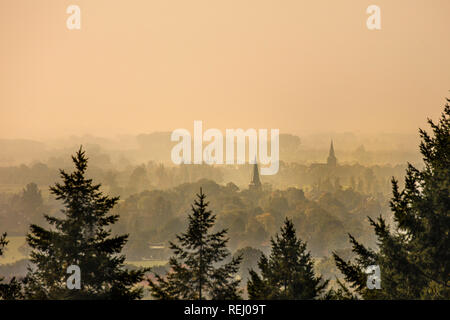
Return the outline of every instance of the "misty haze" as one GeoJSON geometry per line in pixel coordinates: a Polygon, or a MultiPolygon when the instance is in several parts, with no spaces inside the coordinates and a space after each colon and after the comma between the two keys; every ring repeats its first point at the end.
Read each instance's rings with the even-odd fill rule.
{"type": "Polygon", "coordinates": [[[366,27],[368,2],[362,1],[219,1],[145,1],[75,0],[73,12],[66,1],[2,0],[0,10],[0,300],[118,299],[249,300],[450,299],[450,275],[449,150],[450,83],[449,0],[376,1],[381,11],[381,28],[366,27]],[[226,129],[263,130],[279,130],[279,161],[273,174],[260,174],[266,165],[257,150],[252,157],[246,144],[245,164],[226,160],[225,152],[220,164],[195,163],[195,120],[203,122],[203,131],[213,128],[222,133],[225,151],[226,129]],[[180,127],[191,133],[189,161],[173,160],[172,151],[177,142],[170,137],[180,127]]]}

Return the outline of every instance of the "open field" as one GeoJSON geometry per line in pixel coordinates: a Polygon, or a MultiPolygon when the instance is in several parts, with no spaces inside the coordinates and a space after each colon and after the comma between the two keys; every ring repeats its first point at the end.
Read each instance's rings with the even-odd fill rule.
{"type": "MultiPolygon", "coordinates": [[[[9,242],[3,255],[0,259],[0,264],[6,264],[13,263],[21,259],[28,258],[18,249],[26,243],[26,237],[22,236],[8,236],[7,239],[9,242]]],[[[126,261],[126,263],[134,265],[138,267],[151,267],[164,265],[169,261],[165,260],[143,260],[141,261],[126,261]]]]}
{"type": "Polygon", "coordinates": [[[21,191],[22,191],[25,186],[21,184],[0,184],[0,193],[18,193],[21,191]]]}
{"type": "Polygon", "coordinates": [[[146,260],[142,261],[126,261],[127,264],[131,264],[137,267],[150,267],[161,266],[167,264],[168,261],[166,260],[146,260]]]}

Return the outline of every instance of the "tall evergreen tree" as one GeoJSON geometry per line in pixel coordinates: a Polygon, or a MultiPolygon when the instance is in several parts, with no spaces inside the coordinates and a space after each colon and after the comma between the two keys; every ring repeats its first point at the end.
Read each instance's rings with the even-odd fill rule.
{"type": "Polygon", "coordinates": [[[313,261],[310,254],[307,250],[307,244],[297,237],[295,229],[292,222],[287,217],[281,230],[281,235],[276,234],[275,238],[271,239],[272,250],[268,259],[265,255],[262,255],[259,261],[258,266],[260,270],[261,276],[253,270],[250,270],[250,278],[247,284],[248,293],[250,299],[287,299],[291,300],[304,299],[315,299],[320,297],[328,283],[314,273],[313,261]]]}
{"type": "Polygon", "coordinates": [[[30,259],[32,263],[25,281],[25,292],[27,298],[36,299],[138,299],[142,297],[143,289],[135,285],[143,281],[146,269],[133,271],[129,271],[124,268],[125,255],[121,255],[121,251],[128,239],[128,235],[112,236],[109,227],[117,221],[119,217],[108,212],[116,205],[119,198],[115,197],[111,198],[102,194],[100,190],[101,184],[93,184],[92,180],[85,177],[88,164],[88,159],[81,147],[76,155],[72,157],[76,170],[70,174],[60,169],[60,175],[63,182],[55,184],[50,190],[57,200],[61,200],[64,206],[59,217],[44,215],[50,225],[50,229],[46,229],[37,225],[30,225],[30,232],[27,236],[27,241],[32,250],[30,259]],[[68,277],[67,270],[70,265],[77,265],[81,271],[81,288],[69,290],[66,283],[68,277]]]}
{"type": "Polygon", "coordinates": [[[214,225],[216,218],[211,211],[207,210],[208,204],[205,200],[206,196],[201,190],[191,207],[192,213],[188,215],[189,224],[186,232],[176,236],[179,244],[170,242],[170,247],[174,254],[170,259],[171,270],[165,278],[155,274],[156,281],[149,281],[153,297],[160,299],[193,299],[197,300],[208,299],[240,299],[239,283],[241,281],[235,278],[241,261],[241,256],[233,258],[228,262],[224,261],[231,256],[226,246],[229,239],[226,237],[227,229],[214,233],[209,232],[214,225]]]}
{"type": "Polygon", "coordinates": [[[360,244],[350,234],[350,240],[357,257],[355,261],[345,261],[334,253],[336,264],[355,293],[365,299],[450,299],[450,198],[449,194],[450,186],[450,107],[447,103],[439,121],[436,125],[432,120],[428,120],[434,135],[430,135],[420,128],[421,141],[419,150],[423,156],[424,167],[420,170],[409,164],[406,171],[404,190],[400,191],[397,180],[392,180],[393,195],[390,204],[394,217],[395,225],[391,227],[387,225],[385,219],[380,216],[377,220],[369,219],[371,224],[378,239],[378,250],[369,249],[360,244]],[[366,284],[367,278],[365,271],[369,265],[379,265],[381,273],[381,290],[368,289],[366,284]]]}

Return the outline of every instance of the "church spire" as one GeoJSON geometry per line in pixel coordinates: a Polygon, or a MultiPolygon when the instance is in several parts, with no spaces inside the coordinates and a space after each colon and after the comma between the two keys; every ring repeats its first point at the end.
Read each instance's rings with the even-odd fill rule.
{"type": "Polygon", "coordinates": [[[335,157],[334,147],[333,144],[333,140],[331,140],[331,142],[329,154],[330,157],[335,157]]]}
{"type": "Polygon", "coordinates": [[[333,144],[333,140],[331,140],[330,148],[329,153],[329,155],[327,161],[328,166],[333,167],[335,167],[337,164],[337,160],[335,156],[335,153],[333,144]]]}
{"type": "Polygon", "coordinates": [[[260,190],[261,188],[261,183],[259,173],[258,165],[255,158],[255,162],[253,166],[253,172],[251,181],[249,185],[249,189],[260,190]]]}

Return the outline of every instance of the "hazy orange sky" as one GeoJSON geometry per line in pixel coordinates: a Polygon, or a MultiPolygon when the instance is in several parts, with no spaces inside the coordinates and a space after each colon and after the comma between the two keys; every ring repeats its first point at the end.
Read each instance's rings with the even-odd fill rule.
{"type": "Polygon", "coordinates": [[[436,118],[442,111],[446,96],[450,96],[450,0],[397,0],[393,1],[317,0],[127,0],[0,0],[0,138],[21,138],[40,139],[86,133],[103,136],[143,133],[184,128],[192,130],[193,120],[203,120],[204,128],[276,128],[293,133],[331,131],[382,132],[416,132],[419,126],[425,127],[426,116],[436,118]],[[372,32],[366,28],[366,8],[373,3],[381,7],[382,30],[372,32]],[[66,25],[66,9],[71,3],[81,7],[81,30],[67,30],[66,25]]]}

